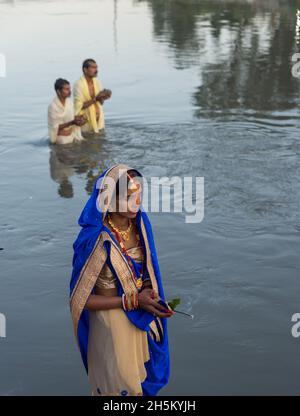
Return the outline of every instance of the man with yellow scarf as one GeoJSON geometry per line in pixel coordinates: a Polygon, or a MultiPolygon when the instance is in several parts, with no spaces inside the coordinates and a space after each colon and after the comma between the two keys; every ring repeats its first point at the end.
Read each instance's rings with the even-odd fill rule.
{"type": "Polygon", "coordinates": [[[82,128],[82,133],[97,133],[104,130],[105,126],[104,114],[102,106],[105,100],[111,98],[111,91],[107,89],[103,89],[101,82],[97,79],[98,71],[97,63],[92,59],[86,59],[82,66],[83,74],[74,86],[74,106],[76,115],[85,115],[87,119],[87,123],[82,128]]]}

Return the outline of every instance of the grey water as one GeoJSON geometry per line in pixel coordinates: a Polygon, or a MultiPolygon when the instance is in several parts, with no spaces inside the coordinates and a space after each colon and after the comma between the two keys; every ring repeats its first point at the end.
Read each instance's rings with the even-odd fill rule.
{"type": "Polygon", "coordinates": [[[186,223],[184,213],[150,213],[167,298],[181,297],[180,309],[195,315],[193,320],[179,314],[168,319],[171,362],[171,381],[159,394],[174,395],[253,394],[298,395],[300,391],[299,339],[291,336],[292,314],[299,312],[300,226],[299,220],[300,180],[299,102],[300,79],[292,75],[292,55],[299,52],[300,24],[296,17],[300,1],[130,0],[52,0],[0,0],[0,54],[6,58],[6,77],[0,78],[0,249],[0,312],[6,316],[6,338],[0,338],[0,395],[90,395],[89,386],[73,334],[68,302],[68,288],[71,271],[72,244],[79,230],[77,220],[99,173],[112,164],[122,162],[138,168],[147,176],[204,176],[204,220],[194,224],[186,223]],[[105,87],[113,90],[111,101],[105,103],[106,135],[81,145],[49,146],[45,113],[54,93],[53,86],[55,78],[64,77],[72,83],[81,76],[81,62],[91,56],[99,63],[99,77],[105,87]]]}

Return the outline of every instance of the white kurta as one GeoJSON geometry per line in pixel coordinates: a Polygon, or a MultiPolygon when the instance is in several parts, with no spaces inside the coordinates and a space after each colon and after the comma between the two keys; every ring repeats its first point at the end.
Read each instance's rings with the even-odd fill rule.
{"type": "Polygon", "coordinates": [[[72,100],[68,97],[65,101],[65,105],[62,104],[58,97],[55,97],[51,103],[48,108],[48,125],[49,135],[51,143],[60,144],[67,144],[76,141],[84,140],[82,136],[80,127],[74,125],[70,127],[71,131],[70,135],[66,136],[58,135],[59,125],[72,121],[74,118],[74,109],[72,100]]]}

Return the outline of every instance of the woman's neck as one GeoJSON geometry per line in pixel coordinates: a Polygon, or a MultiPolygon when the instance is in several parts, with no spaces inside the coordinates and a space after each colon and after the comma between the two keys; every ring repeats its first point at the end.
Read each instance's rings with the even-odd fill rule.
{"type": "Polygon", "coordinates": [[[117,227],[121,229],[126,229],[129,225],[130,220],[126,217],[114,212],[109,214],[112,221],[115,225],[117,227]]]}

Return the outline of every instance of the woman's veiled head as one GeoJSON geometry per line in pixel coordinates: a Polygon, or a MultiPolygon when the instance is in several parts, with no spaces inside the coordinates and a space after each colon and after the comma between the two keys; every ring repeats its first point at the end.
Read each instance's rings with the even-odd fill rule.
{"type": "Polygon", "coordinates": [[[107,213],[107,212],[116,213],[124,217],[131,218],[135,218],[141,207],[142,195],[142,180],[143,178],[139,171],[128,166],[119,164],[115,166],[107,171],[101,182],[97,202],[99,208],[103,214],[103,220],[107,213]]]}

